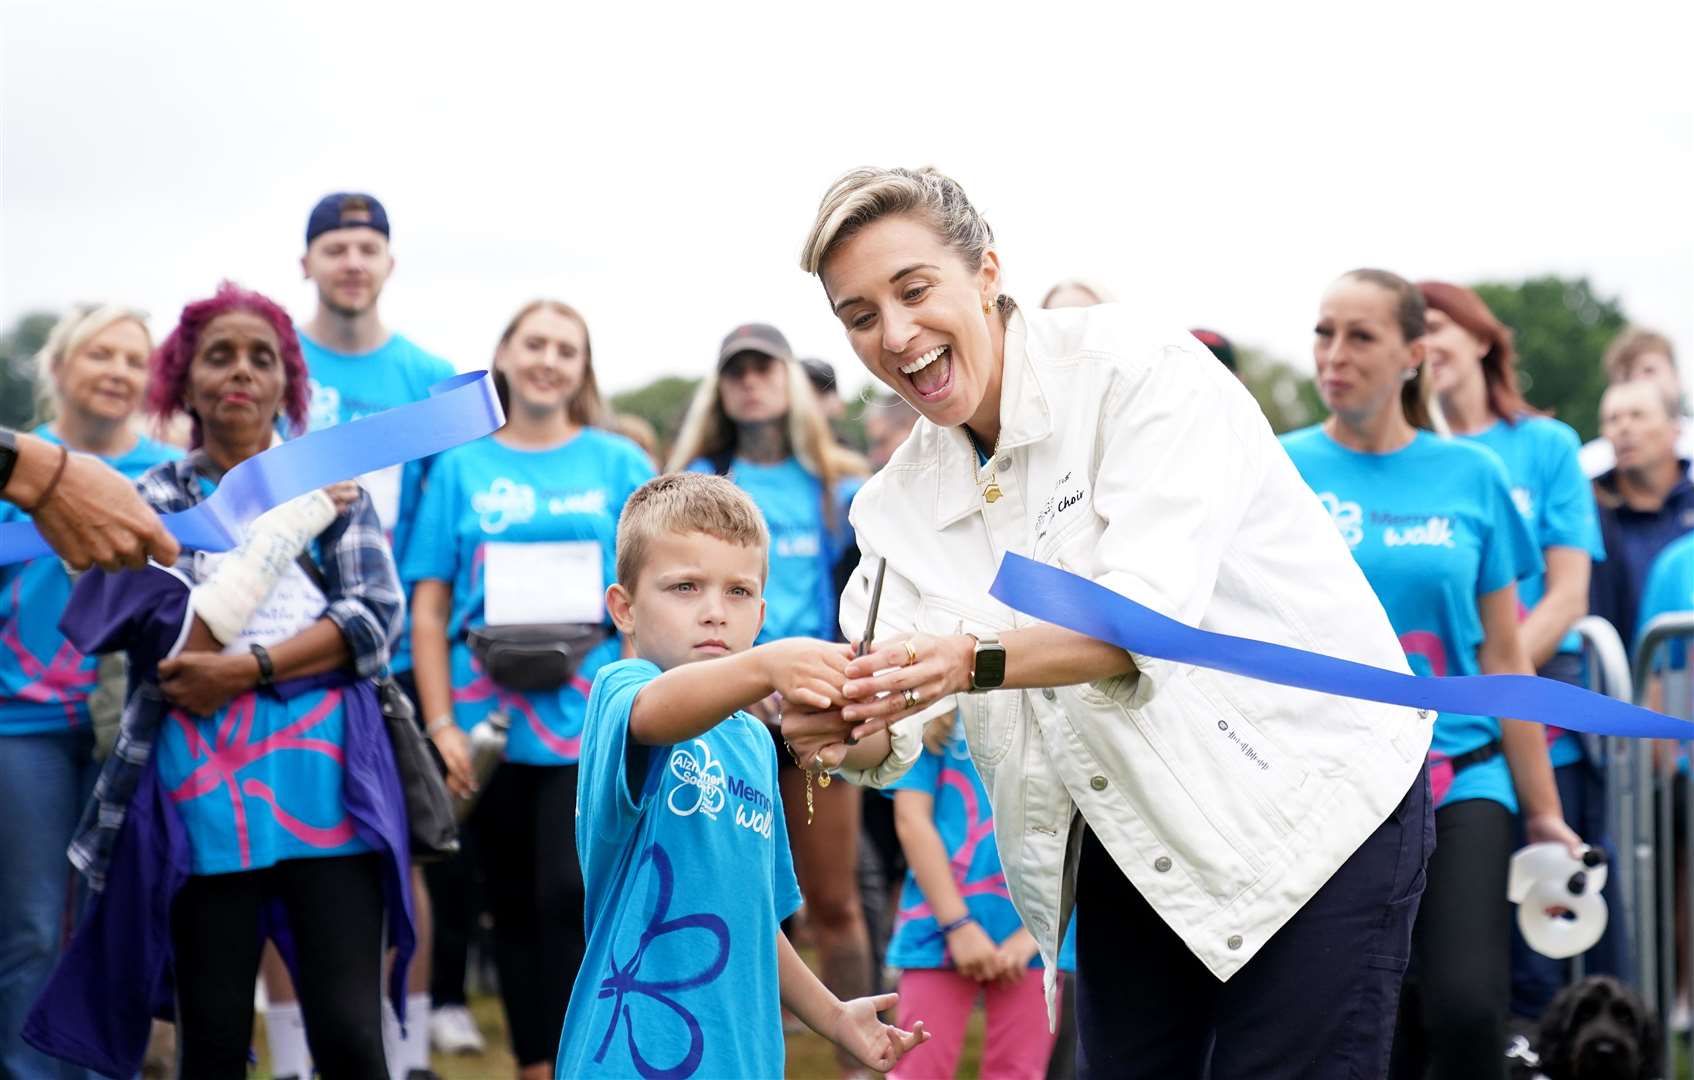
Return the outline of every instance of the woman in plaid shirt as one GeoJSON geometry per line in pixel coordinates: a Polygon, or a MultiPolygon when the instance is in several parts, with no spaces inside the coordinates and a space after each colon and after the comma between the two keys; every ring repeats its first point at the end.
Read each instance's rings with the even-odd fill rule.
{"type": "MultiPolygon", "coordinates": [[[[314,1057],[325,1078],[385,1076],[379,1007],[383,929],[400,953],[390,981],[401,1011],[411,934],[404,807],[371,678],[383,672],[402,608],[396,571],[370,499],[353,485],[340,485],[281,506],[258,520],[240,549],[225,556],[186,550],[175,566],[122,573],[91,572],[78,583],[63,629],[85,652],[126,651],[133,684],[120,736],[72,850],[72,859],[100,893],[25,1030],[40,1048],[112,1075],[133,1075],[139,1066],[150,1013],[171,1013],[173,979],[183,1076],[244,1077],[252,1026],[252,988],[264,939],[274,938],[293,964],[314,1057]]],[[[184,509],[209,496],[227,470],[271,446],[279,420],[303,430],[307,400],[304,364],[287,313],[263,296],[225,284],[215,297],[185,307],[180,325],[153,356],[149,403],[162,417],[185,411],[194,425],[190,456],[151,470],[140,482],[143,497],[160,513],[184,509]]]]}

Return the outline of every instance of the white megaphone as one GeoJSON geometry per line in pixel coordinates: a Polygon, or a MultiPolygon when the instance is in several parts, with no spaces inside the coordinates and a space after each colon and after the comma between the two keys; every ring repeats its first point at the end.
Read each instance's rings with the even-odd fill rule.
{"type": "Polygon", "coordinates": [[[1573,858],[1564,844],[1548,842],[1526,846],[1511,857],[1508,884],[1508,900],[1518,905],[1517,923],[1528,945],[1538,953],[1556,959],[1566,959],[1588,950],[1599,940],[1607,925],[1608,909],[1600,893],[1607,880],[1606,854],[1599,848],[1585,846],[1579,858],[1573,858]]]}

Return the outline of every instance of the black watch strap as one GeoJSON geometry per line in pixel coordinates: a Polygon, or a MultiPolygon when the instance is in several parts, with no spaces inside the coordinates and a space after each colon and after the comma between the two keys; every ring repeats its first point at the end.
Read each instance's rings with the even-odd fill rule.
{"type": "Polygon", "coordinates": [[[17,440],[17,433],[10,429],[0,428],[0,492],[6,487],[15,468],[18,459],[17,440]]]}
{"type": "Polygon", "coordinates": [[[274,676],[274,668],[272,660],[264,646],[254,642],[250,647],[250,651],[257,661],[259,669],[259,687],[268,687],[272,685],[274,676]]]}

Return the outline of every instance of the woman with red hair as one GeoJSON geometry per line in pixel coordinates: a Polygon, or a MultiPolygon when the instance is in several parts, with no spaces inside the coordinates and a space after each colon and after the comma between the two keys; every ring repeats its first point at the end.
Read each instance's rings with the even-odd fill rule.
{"type": "MultiPolygon", "coordinates": [[[[126,652],[132,685],[116,742],[71,848],[71,858],[99,895],[27,1024],[25,1037],[46,1051],[116,1077],[138,1072],[150,1015],[176,1015],[182,1076],[241,1078],[246,1072],[261,944],[269,936],[292,959],[314,1058],[325,1078],[387,1076],[378,1006],[384,929],[399,952],[390,989],[403,988],[412,941],[405,806],[372,679],[384,670],[403,609],[397,574],[370,497],[351,483],[286,502],[254,520],[241,546],[226,554],[186,550],[176,565],[121,573],[91,572],[79,580],[62,625],[66,638],[86,653],[126,652]]],[[[148,470],[139,481],[143,499],[161,513],[202,504],[231,469],[274,445],[279,421],[303,432],[308,404],[306,368],[287,312],[266,297],[226,283],[210,298],[192,303],[151,360],[150,407],[164,420],[187,414],[191,454],[148,470]]]]}
{"type": "MultiPolygon", "coordinates": [[[[1582,648],[1571,627],[1587,613],[1591,563],[1604,557],[1593,492],[1578,461],[1580,439],[1572,428],[1532,408],[1519,390],[1512,334],[1474,290],[1447,282],[1427,281],[1418,284],[1427,306],[1424,343],[1434,397],[1453,436],[1484,444],[1505,462],[1515,505],[1541,547],[1546,570],[1519,581],[1521,636],[1540,675],[1583,685],[1582,648]]],[[[1604,826],[1603,773],[1586,755],[1579,737],[1548,727],[1549,752],[1566,820],[1580,836],[1601,838],[1604,826]]],[[[1538,1018],[1567,980],[1567,964],[1534,954],[1514,929],[1512,1010],[1521,1017],[1538,1018]]],[[[1621,950],[1610,932],[1587,956],[1588,971],[1620,974],[1621,950]]]]}

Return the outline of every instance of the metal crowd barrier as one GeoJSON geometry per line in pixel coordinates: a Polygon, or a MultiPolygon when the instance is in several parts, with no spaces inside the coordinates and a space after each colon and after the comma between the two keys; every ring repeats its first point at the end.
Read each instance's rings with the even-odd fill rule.
{"type": "MultiPolygon", "coordinates": [[[[1665,745],[1649,740],[1610,738],[1605,740],[1608,830],[1619,853],[1619,899],[1621,910],[1612,914],[1622,922],[1636,985],[1646,1002],[1661,1018],[1668,1075],[1675,1075],[1674,1044],[1678,1037],[1671,1022],[1677,999],[1677,946],[1675,928],[1678,904],[1688,905],[1694,897],[1694,798],[1683,801],[1683,888],[1678,896],[1674,794],[1680,786],[1686,795],[1688,772],[1674,769],[1665,745]]],[[[1694,647],[1694,612],[1674,612],[1657,617],[1645,627],[1636,642],[1633,667],[1619,678],[1620,645],[1610,626],[1592,616],[1580,622],[1592,688],[1694,721],[1694,687],[1688,662],[1675,669],[1663,663],[1671,646],[1694,647]]],[[[1683,971],[1694,971],[1694,935],[1690,935],[1680,965],[1683,971]]],[[[1694,1031],[1681,1034],[1687,1053],[1694,1058],[1694,1031]]],[[[1687,760],[1694,743],[1670,744],[1687,760]]]]}

